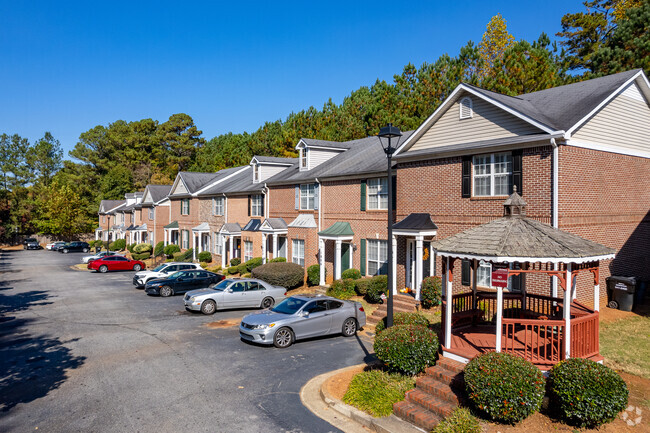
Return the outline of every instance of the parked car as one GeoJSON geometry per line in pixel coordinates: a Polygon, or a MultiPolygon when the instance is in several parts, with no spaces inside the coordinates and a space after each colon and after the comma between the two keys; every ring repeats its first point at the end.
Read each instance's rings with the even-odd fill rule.
{"type": "Polygon", "coordinates": [[[133,284],[138,289],[143,289],[148,281],[158,278],[165,278],[169,275],[182,270],[188,270],[193,269],[202,270],[203,268],[197,263],[171,262],[164,263],[151,270],[144,271],[136,273],[133,278],[133,284]]]}
{"type": "Polygon", "coordinates": [[[341,334],[346,337],[354,336],[358,330],[366,324],[366,317],[362,305],[358,302],[341,300],[331,297],[320,295],[298,295],[289,297],[273,308],[247,315],[242,319],[239,330],[241,339],[249,341],[284,348],[290,346],[295,340],[331,334],[341,334]]]}
{"type": "Polygon", "coordinates": [[[268,308],[285,299],[287,290],[283,287],[271,285],[261,280],[248,278],[239,279],[237,278],[230,278],[222,281],[214,287],[200,290],[194,290],[186,294],[184,298],[185,308],[189,311],[200,311],[205,314],[212,314],[221,309],[242,308],[268,308]]]}
{"type": "Polygon", "coordinates": [[[145,292],[150,295],[159,295],[163,297],[173,296],[172,295],[185,293],[191,290],[202,289],[215,286],[224,279],[223,275],[218,274],[202,270],[187,270],[176,272],[165,278],[155,279],[150,280],[146,283],[145,292]]]}
{"type": "Polygon", "coordinates": [[[91,261],[88,263],[87,268],[103,273],[110,271],[129,270],[139,271],[145,268],[145,264],[141,261],[137,260],[130,260],[123,256],[114,255],[91,261]]]}
{"type": "Polygon", "coordinates": [[[90,247],[89,244],[85,242],[76,241],[74,242],[70,242],[64,245],[58,249],[58,251],[66,254],[70,252],[82,252],[86,253],[90,251],[90,247]]]}
{"type": "Polygon", "coordinates": [[[61,248],[67,244],[67,242],[59,241],[47,245],[49,246],[46,247],[46,248],[52,251],[57,251],[61,248]]]}
{"type": "Polygon", "coordinates": [[[94,260],[96,260],[104,257],[116,255],[121,255],[116,252],[112,251],[103,251],[94,255],[88,256],[84,256],[82,259],[82,263],[88,263],[94,260]]]}
{"type": "Polygon", "coordinates": [[[28,238],[24,240],[23,245],[24,249],[26,250],[33,249],[37,250],[42,248],[37,239],[33,238],[28,238]]]}

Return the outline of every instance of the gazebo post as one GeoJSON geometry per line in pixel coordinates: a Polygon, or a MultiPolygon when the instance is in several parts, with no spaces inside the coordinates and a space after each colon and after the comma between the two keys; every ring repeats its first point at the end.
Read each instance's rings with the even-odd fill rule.
{"type": "Polygon", "coordinates": [[[565,349],[565,359],[569,359],[571,354],[571,315],[570,311],[571,307],[572,297],[571,290],[572,292],[571,263],[567,263],[565,282],[564,310],[565,331],[564,335],[565,349]]]}
{"type": "Polygon", "coordinates": [[[496,315],[497,313],[496,334],[496,343],[495,352],[501,352],[502,342],[502,326],[503,304],[503,288],[499,286],[497,289],[497,310],[496,315]]]}
{"type": "Polygon", "coordinates": [[[598,312],[599,311],[600,297],[599,274],[599,266],[598,262],[595,263],[591,265],[594,269],[592,273],[593,273],[594,279],[594,311],[598,312]]]}
{"type": "Polygon", "coordinates": [[[453,291],[452,287],[453,283],[453,269],[452,271],[453,262],[448,256],[446,259],[445,280],[445,284],[446,288],[445,293],[446,307],[445,322],[445,346],[449,349],[451,346],[451,337],[452,315],[452,305],[453,291]]]}

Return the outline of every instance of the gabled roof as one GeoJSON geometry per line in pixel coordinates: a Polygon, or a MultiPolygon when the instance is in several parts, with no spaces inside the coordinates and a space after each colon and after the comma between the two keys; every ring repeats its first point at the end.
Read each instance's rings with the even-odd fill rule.
{"type": "Polygon", "coordinates": [[[323,140],[314,139],[310,138],[301,138],[296,146],[297,149],[301,144],[301,143],[309,147],[323,148],[342,149],[349,149],[353,141],[342,142],[323,140]]]}
{"type": "Polygon", "coordinates": [[[262,231],[267,230],[273,231],[282,230],[286,231],[288,227],[286,223],[283,218],[267,218],[262,224],[261,229],[262,231]]]}
{"type": "Polygon", "coordinates": [[[119,207],[120,206],[125,205],[126,201],[124,200],[101,200],[100,204],[99,213],[107,213],[119,207]]]}
{"type": "Polygon", "coordinates": [[[187,190],[187,193],[173,193],[169,195],[172,197],[186,197],[196,192],[205,185],[213,180],[218,176],[217,173],[188,172],[179,172],[171,189],[174,192],[179,182],[182,182],[187,190]]]}
{"type": "Polygon", "coordinates": [[[208,223],[206,222],[204,222],[193,228],[191,230],[196,232],[201,231],[210,231],[210,227],[208,223]]]}
{"type": "Polygon", "coordinates": [[[152,202],[142,202],[145,203],[151,203],[156,204],[167,197],[171,190],[172,185],[158,185],[148,184],[145,189],[145,193],[148,192],[151,198],[152,202]]]}
{"type": "Polygon", "coordinates": [[[243,231],[259,231],[260,228],[262,224],[260,219],[250,219],[249,221],[242,230],[243,231]]]}
{"type": "Polygon", "coordinates": [[[174,221],[168,224],[163,227],[165,229],[178,229],[179,227],[178,221],[174,221]]]}
{"type": "Polygon", "coordinates": [[[288,224],[288,227],[303,228],[316,228],[317,226],[313,214],[299,214],[292,222],[288,224]]]}
{"type": "Polygon", "coordinates": [[[222,183],[232,178],[241,172],[243,172],[248,166],[238,166],[220,170],[214,174],[217,175],[208,183],[204,185],[198,190],[193,194],[197,196],[209,195],[211,194],[206,194],[206,191],[213,190],[217,185],[222,183]]]}
{"type": "Polygon", "coordinates": [[[393,230],[398,230],[418,232],[423,231],[437,231],[438,227],[432,220],[430,214],[426,213],[410,213],[407,217],[393,225],[393,230]]]}
{"type": "Polygon", "coordinates": [[[220,230],[220,233],[234,235],[240,235],[241,233],[241,226],[237,223],[225,223],[220,230]]]}
{"type": "Polygon", "coordinates": [[[250,162],[256,161],[262,163],[277,165],[284,165],[289,166],[298,161],[298,158],[291,158],[275,157],[255,155],[250,162]]]}
{"type": "Polygon", "coordinates": [[[264,183],[253,183],[252,166],[248,165],[249,166],[240,167],[241,171],[236,172],[234,175],[218,183],[211,187],[201,191],[198,195],[201,196],[205,196],[225,194],[250,193],[259,193],[263,191],[264,187],[264,183]]]}

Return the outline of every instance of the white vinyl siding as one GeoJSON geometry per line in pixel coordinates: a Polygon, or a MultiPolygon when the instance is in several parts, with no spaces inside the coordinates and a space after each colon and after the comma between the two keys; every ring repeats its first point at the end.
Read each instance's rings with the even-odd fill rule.
{"type": "Polygon", "coordinates": [[[341,153],[340,151],[321,149],[315,149],[310,149],[309,161],[309,165],[310,169],[312,169],[327,161],[341,153]]]}
{"type": "Polygon", "coordinates": [[[262,199],[263,199],[262,195],[252,195],[251,198],[251,216],[262,216],[262,199]]]}
{"type": "Polygon", "coordinates": [[[244,241],[244,262],[245,262],[253,258],[253,242],[251,241],[244,241]]]}
{"type": "Polygon", "coordinates": [[[301,184],[300,187],[300,210],[313,210],[315,201],[315,189],[314,184],[301,184]]]}
{"type": "Polygon", "coordinates": [[[176,186],[172,192],[172,194],[175,194],[188,193],[188,191],[183,182],[179,180],[179,181],[176,186]]]}
{"type": "Polygon", "coordinates": [[[368,205],[368,209],[375,210],[384,210],[388,208],[388,189],[387,178],[377,178],[373,179],[368,179],[367,184],[368,205]]]}
{"type": "Polygon", "coordinates": [[[387,274],[387,262],[388,242],[384,240],[368,240],[367,245],[367,267],[369,275],[382,275],[387,274]]]}
{"type": "Polygon", "coordinates": [[[292,262],[300,265],[304,267],[304,240],[293,239],[292,242],[292,262]]]}
{"type": "Polygon", "coordinates": [[[260,165],[258,164],[254,164],[253,167],[253,182],[255,183],[259,183],[260,181],[260,165]]]}
{"type": "Polygon", "coordinates": [[[218,216],[220,216],[224,215],[224,204],[225,198],[223,197],[215,197],[217,198],[213,198],[213,215],[218,216]]]}
{"type": "Polygon", "coordinates": [[[510,153],[501,153],[497,154],[493,154],[473,156],[473,196],[477,197],[486,196],[503,196],[509,194],[510,186],[512,179],[512,157],[510,153]]]}

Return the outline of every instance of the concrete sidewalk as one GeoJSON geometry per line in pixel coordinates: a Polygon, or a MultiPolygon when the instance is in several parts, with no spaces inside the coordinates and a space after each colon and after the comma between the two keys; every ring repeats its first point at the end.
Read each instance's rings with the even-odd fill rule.
{"type": "Polygon", "coordinates": [[[371,432],[386,433],[420,433],[424,431],[411,424],[400,419],[393,415],[381,418],[377,418],[346,404],[332,396],[323,385],[338,374],[360,367],[357,365],[329,372],[315,377],[305,384],[299,393],[303,405],[316,415],[334,426],[347,433],[367,433],[371,432]]]}

